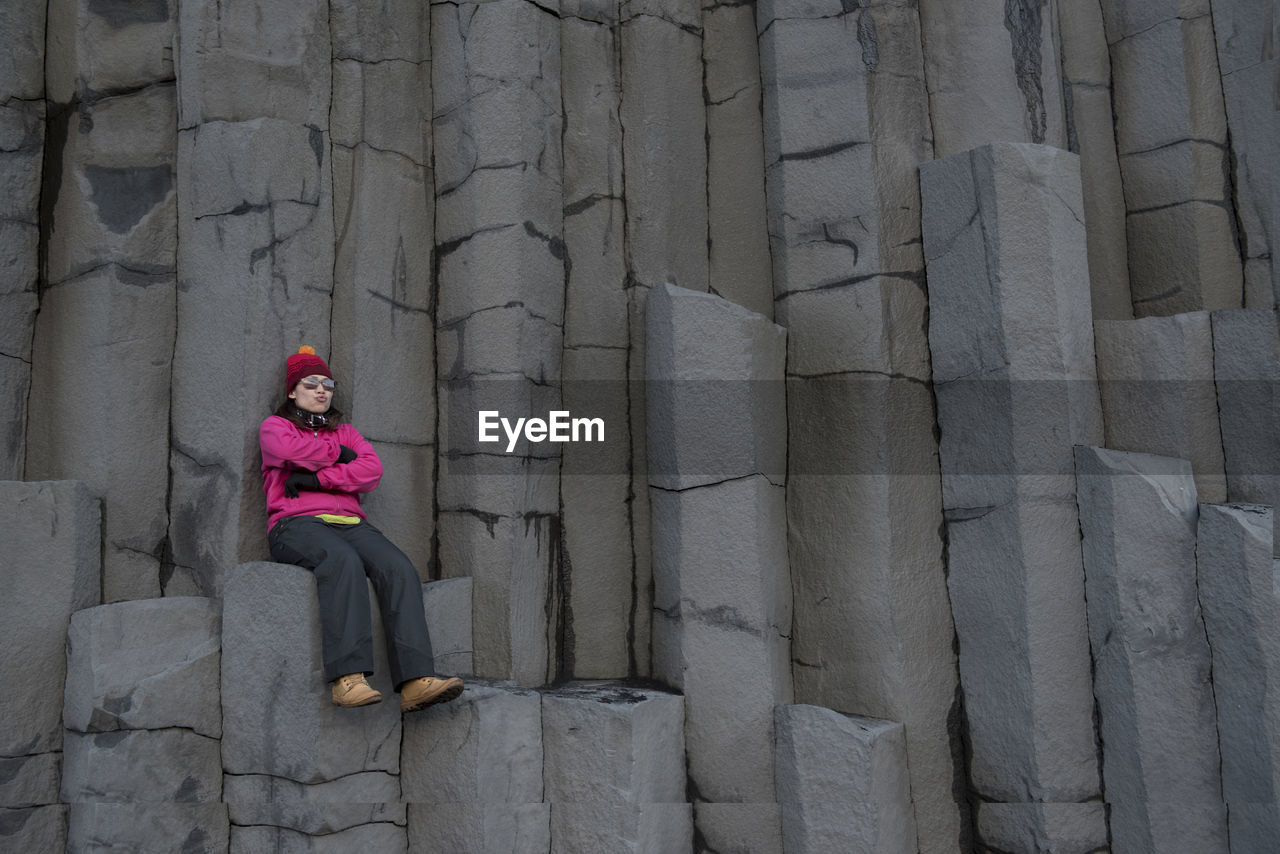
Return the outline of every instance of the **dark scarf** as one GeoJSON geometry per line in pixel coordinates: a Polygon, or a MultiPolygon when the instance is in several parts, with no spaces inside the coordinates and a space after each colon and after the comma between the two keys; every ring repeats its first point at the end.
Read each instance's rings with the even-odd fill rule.
{"type": "Polygon", "coordinates": [[[294,409],[298,420],[306,427],[313,430],[318,430],[326,428],[328,424],[328,419],[327,414],[309,412],[300,408],[295,405],[294,409]]]}

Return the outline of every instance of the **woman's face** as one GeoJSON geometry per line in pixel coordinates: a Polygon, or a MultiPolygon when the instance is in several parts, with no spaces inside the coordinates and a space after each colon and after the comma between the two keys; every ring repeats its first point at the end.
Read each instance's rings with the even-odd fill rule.
{"type": "Polygon", "coordinates": [[[331,407],[333,392],[333,381],[322,375],[312,375],[301,379],[288,396],[301,409],[308,412],[319,414],[325,413],[331,407]]]}

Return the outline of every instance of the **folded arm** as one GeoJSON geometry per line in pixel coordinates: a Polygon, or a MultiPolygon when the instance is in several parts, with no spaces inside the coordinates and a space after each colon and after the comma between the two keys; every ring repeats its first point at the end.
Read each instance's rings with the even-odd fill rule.
{"type": "Polygon", "coordinates": [[[304,469],[313,472],[334,465],[341,453],[339,440],[334,432],[330,431],[309,435],[282,418],[271,417],[264,420],[260,428],[260,443],[264,466],[288,469],[304,469]]]}
{"type": "Polygon", "coordinates": [[[352,449],[356,454],[355,459],[344,463],[337,463],[317,471],[317,476],[322,487],[327,490],[354,493],[368,493],[378,486],[383,470],[381,462],[373,447],[365,438],[352,428],[344,428],[347,434],[342,443],[352,449]]]}

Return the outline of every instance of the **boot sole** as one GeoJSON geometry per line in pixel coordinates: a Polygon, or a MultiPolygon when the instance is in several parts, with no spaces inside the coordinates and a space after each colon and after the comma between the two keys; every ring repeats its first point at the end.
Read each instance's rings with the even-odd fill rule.
{"type": "Polygon", "coordinates": [[[381,702],[383,698],[381,694],[377,694],[357,702],[342,702],[334,701],[334,705],[341,708],[352,708],[375,704],[381,702]]]}
{"type": "Polygon", "coordinates": [[[423,709],[433,705],[454,700],[463,693],[465,685],[460,682],[448,685],[437,692],[421,697],[409,704],[402,703],[401,708],[402,714],[423,709]]]}

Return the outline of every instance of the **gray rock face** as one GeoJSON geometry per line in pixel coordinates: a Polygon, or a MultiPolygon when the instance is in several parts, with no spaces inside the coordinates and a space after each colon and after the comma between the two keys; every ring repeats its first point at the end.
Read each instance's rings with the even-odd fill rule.
{"type": "Polygon", "coordinates": [[[1050,851],[1066,854],[1090,854],[1107,849],[1098,842],[1107,838],[1106,806],[1101,801],[1077,804],[1019,804],[985,803],[977,806],[975,828],[982,850],[1015,852],[1050,851]]]}
{"type": "Polygon", "coordinates": [[[269,116],[302,126],[320,129],[327,128],[331,94],[330,81],[331,40],[328,2],[313,0],[283,8],[257,2],[227,6],[217,0],[182,0],[178,7],[177,75],[184,90],[178,127],[186,129],[211,121],[239,122],[269,116]]]}
{"type": "Polygon", "coordinates": [[[431,313],[431,259],[433,219],[430,135],[423,132],[431,116],[428,5],[358,1],[333,10],[334,45],[332,122],[335,241],[332,368],[340,379],[341,408],[357,415],[359,429],[374,443],[387,471],[397,473],[370,495],[366,508],[379,526],[413,561],[424,581],[428,575],[434,519],[432,502],[435,458],[434,328],[431,313]]]}
{"type": "Polygon", "coordinates": [[[1228,171],[1227,124],[1208,0],[1183,3],[1110,0],[1101,4],[1110,47],[1117,149],[1126,203],[1130,280],[1136,316],[1241,307],[1242,263],[1236,249],[1230,191],[1223,177],[1228,171]]]}
{"type": "Polygon", "coordinates": [[[917,835],[911,801],[904,729],[899,723],[846,715],[814,705],[778,706],[775,716],[777,732],[776,767],[778,799],[782,806],[782,821],[785,850],[790,854],[815,854],[834,851],[885,854],[917,851],[917,835]]]}
{"type": "Polygon", "coordinates": [[[406,827],[406,807],[400,800],[400,782],[398,776],[381,772],[351,774],[329,782],[309,785],[266,775],[228,775],[224,777],[222,799],[226,804],[230,821],[237,826],[268,826],[288,829],[314,836],[333,834],[361,825],[383,823],[406,827]]]}
{"type": "Polygon", "coordinates": [[[1234,171],[1235,213],[1243,234],[1245,307],[1267,308],[1280,302],[1280,267],[1272,258],[1280,239],[1275,203],[1280,187],[1280,134],[1276,106],[1280,90],[1280,66],[1275,57],[1276,22],[1280,20],[1273,2],[1266,0],[1210,0],[1234,171]]]}
{"type": "MultiPolygon", "coordinates": [[[[1280,336],[1275,315],[1271,310],[1247,310],[1213,312],[1211,319],[1214,345],[1214,375],[1227,479],[1227,501],[1275,505],[1280,504],[1280,438],[1273,426],[1276,422],[1276,391],[1280,376],[1280,336]]],[[[1280,536],[1273,539],[1273,549],[1280,541],[1280,536]]],[[[1273,519],[1280,526],[1280,519],[1273,519]]]]}
{"type": "Polygon", "coordinates": [[[67,806],[59,804],[38,807],[17,809],[0,808],[0,842],[16,851],[67,851],[67,806]]]}
{"type": "Polygon", "coordinates": [[[543,445],[508,455],[476,442],[476,411],[495,408],[507,417],[541,417],[558,407],[566,261],[562,225],[560,29],[557,17],[520,0],[436,6],[431,9],[435,193],[436,333],[440,388],[440,458],[437,484],[441,573],[447,577],[469,576],[474,579],[475,669],[480,674],[537,686],[548,679],[555,652],[549,648],[552,619],[543,606],[558,569],[558,451],[543,445]],[[545,400],[549,406],[539,411],[532,401],[545,400]],[[532,464],[524,457],[552,457],[532,464]],[[503,403],[485,404],[490,393],[503,403]]]}
{"type": "MultiPolygon", "coordinates": [[[[67,104],[75,100],[88,100],[98,93],[117,93],[140,89],[161,80],[174,79],[173,48],[178,3],[107,3],[90,0],[60,0],[49,4],[47,23],[48,31],[47,93],[51,101],[67,104]]],[[[172,135],[172,123],[164,128],[172,135]]],[[[160,126],[148,128],[158,132],[160,126]]]]}
{"type": "Polygon", "coordinates": [[[3,676],[8,688],[0,698],[0,718],[6,722],[0,741],[0,757],[15,757],[61,750],[63,687],[66,670],[66,638],[72,613],[100,602],[100,508],[83,484],[69,481],[32,483],[0,482],[0,529],[3,533],[0,599],[4,619],[0,619],[0,647],[11,651],[4,657],[3,676]]]}
{"type": "Polygon", "coordinates": [[[703,45],[700,4],[691,0],[641,0],[621,4],[619,33],[621,85],[626,95],[620,103],[619,117],[625,141],[622,154],[626,178],[625,221],[629,253],[628,276],[632,283],[653,288],[669,281],[686,288],[703,290],[708,282],[707,221],[707,114],[704,96],[703,45]],[[653,62],[653,56],[663,56],[662,62],[653,62]]]}
{"type": "Polygon", "coordinates": [[[1066,132],[1053,6],[1038,0],[989,0],[961,5],[940,0],[924,0],[919,4],[922,33],[927,49],[925,67],[930,89],[930,108],[939,158],[995,141],[1040,143],[1066,148],[1066,132]]]}
{"type": "MultiPolygon", "coordinates": [[[[717,298],[666,285],[650,295],[646,360],[654,583],[653,673],[686,694],[685,732],[690,783],[695,801],[736,804],[773,804],[773,706],[792,700],[789,647],[791,596],[785,544],[785,488],[769,476],[779,471],[785,413],[777,386],[783,373],[785,334],[768,320],[717,298]],[[708,391],[689,392],[693,388],[716,390],[724,403],[718,420],[706,406],[708,391]]],[[[732,844],[772,847],[773,843],[743,835],[732,844]]]]}
{"type": "Polygon", "coordinates": [[[226,806],[220,803],[181,804],[169,803],[116,803],[78,802],[70,806],[67,824],[67,851],[77,854],[116,849],[145,854],[171,854],[176,844],[181,845],[181,850],[193,854],[221,854],[228,850],[230,830],[226,806]]]}
{"type": "Polygon", "coordinates": [[[1200,851],[1227,851],[1227,825],[1219,769],[1218,731],[1210,682],[1210,656],[1196,591],[1196,495],[1190,465],[1184,460],[1081,446],[1076,451],[1077,480],[1086,574],[1090,641],[1094,662],[1094,691],[1098,705],[1103,770],[1113,848],[1129,852],[1160,852],[1190,846],[1200,851]]]}
{"type": "MultiPolygon", "coordinates": [[[[303,343],[310,343],[322,357],[328,354],[333,245],[327,136],[320,130],[267,117],[239,123],[213,122],[180,132],[178,144],[179,249],[178,331],[173,361],[170,530],[175,571],[164,591],[169,595],[217,595],[221,587],[220,570],[241,560],[266,557],[265,515],[256,427],[284,398],[284,360],[303,343]],[[210,409],[208,377],[246,389],[244,394],[210,409]],[[231,314],[237,318],[238,335],[224,334],[231,314]]],[[[183,104],[195,96],[180,82],[183,104]]]]}
{"type": "Polygon", "coordinates": [[[461,698],[406,717],[402,753],[402,792],[408,807],[410,849],[417,851],[448,850],[462,852],[512,851],[518,854],[548,854],[550,843],[550,805],[543,803],[543,751],[540,695],[512,684],[469,680],[461,698]]]}
{"type": "Polygon", "coordinates": [[[228,570],[223,594],[222,641],[223,729],[222,766],[228,774],[263,774],[303,783],[320,783],[363,772],[399,773],[401,726],[398,699],[391,686],[379,611],[372,607],[375,671],[369,682],[385,696],[382,703],[368,707],[344,709],[333,706],[323,670],[318,605],[313,574],[297,566],[267,563],[246,563],[228,570]]]}
{"type": "Polygon", "coordinates": [[[0,809],[19,809],[58,803],[61,774],[61,754],[51,752],[0,759],[0,809]]]}
{"type": "Polygon", "coordinates": [[[1226,501],[1227,489],[1214,376],[1213,341],[1209,314],[1203,311],[1164,317],[1151,317],[1133,321],[1094,321],[1101,398],[1106,426],[1106,446],[1111,449],[1151,453],[1190,460],[1196,476],[1197,495],[1205,502],[1226,501]]]}
{"type": "Polygon", "coordinates": [[[222,775],[218,741],[184,729],[132,730],[87,734],[68,731],[65,736],[61,800],[66,803],[93,802],[120,803],[215,803],[221,799],[222,775]]]}
{"type": "Polygon", "coordinates": [[[458,578],[423,584],[423,604],[434,656],[434,667],[438,674],[473,674],[472,613],[472,579],[458,578]]]}
{"type": "Polygon", "coordinates": [[[335,833],[313,836],[285,828],[269,827],[232,827],[228,850],[233,854],[342,854],[353,851],[375,851],[396,854],[410,850],[405,829],[391,824],[380,823],[359,826],[335,833]]]}
{"type": "Polygon", "coordinates": [[[959,663],[971,745],[970,784],[983,800],[1004,803],[1073,803],[1100,796],[1076,504],[1072,476],[1072,444],[1101,439],[1102,427],[1094,370],[1085,243],[1076,156],[1044,146],[1000,143],[924,165],[921,170],[925,250],[929,276],[929,334],[941,437],[942,498],[947,520],[950,595],[959,643],[959,663]]]}
{"type": "Polygon", "coordinates": [[[542,716],[545,799],[551,806],[551,851],[648,852],[655,854],[692,849],[692,812],[685,793],[684,702],[682,697],[657,691],[633,689],[619,683],[575,682],[542,694],[542,716]]]}
{"type": "Polygon", "coordinates": [[[1221,506],[1201,504],[1196,534],[1197,588],[1212,656],[1214,701],[1222,760],[1222,789],[1228,812],[1228,824],[1232,851],[1264,850],[1280,831],[1280,744],[1276,744],[1280,726],[1280,607],[1275,596],[1272,552],[1273,508],[1247,505],[1221,506]]]}
{"type": "Polygon", "coordinates": [[[201,735],[219,739],[222,733],[219,688],[221,631],[218,603],[202,597],[173,597],[100,606],[79,611],[72,618],[68,637],[66,686],[63,719],[65,728],[85,733],[132,729],[188,728],[201,735]]]}
{"type": "Polygon", "coordinates": [[[1066,111],[1068,148],[1080,155],[1093,317],[1115,320],[1129,319],[1134,316],[1129,281],[1123,188],[1116,148],[1111,91],[1111,62],[1100,5],[1090,0],[1057,0],[1057,25],[1066,111]]]}
{"type": "Polygon", "coordinates": [[[759,5],[772,254],[778,321],[788,329],[788,545],[795,598],[793,649],[796,700],[907,722],[921,851],[951,851],[962,832],[953,783],[956,774],[947,720],[955,699],[954,631],[945,591],[936,441],[929,375],[917,164],[933,156],[918,15],[910,4],[875,4],[836,15],[833,4],[763,3],[759,5]],[[907,659],[938,661],[932,668],[902,666],[907,659]]]}

